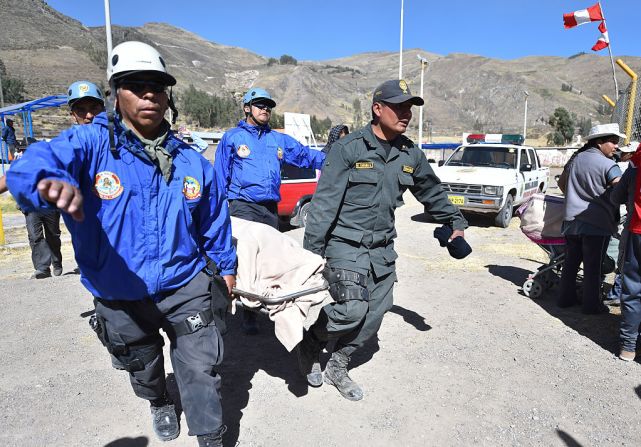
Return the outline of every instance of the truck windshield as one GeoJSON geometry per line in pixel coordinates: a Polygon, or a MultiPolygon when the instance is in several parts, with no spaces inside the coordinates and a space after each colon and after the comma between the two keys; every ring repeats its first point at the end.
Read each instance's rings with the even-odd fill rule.
{"type": "Polygon", "coordinates": [[[446,164],[450,166],[472,166],[495,167],[509,169],[516,169],[517,149],[506,147],[484,146],[462,146],[450,157],[446,164]]]}

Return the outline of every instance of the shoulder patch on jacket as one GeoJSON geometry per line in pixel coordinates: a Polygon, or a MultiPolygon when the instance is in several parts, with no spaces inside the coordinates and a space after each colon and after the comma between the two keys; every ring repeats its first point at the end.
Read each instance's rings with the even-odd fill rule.
{"type": "Polygon", "coordinates": [[[240,145],[237,150],[237,155],[242,158],[245,158],[249,156],[251,152],[248,146],[246,145],[240,145]]]}
{"type": "Polygon", "coordinates": [[[189,176],[185,176],[183,182],[183,191],[182,189],[183,194],[187,200],[193,200],[197,199],[201,197],[201,187],[199,182],[193,177],[189,176]]]}
{"type": "Polygon", "coordinates": [[[124,189],[119,178],[115,173],[108,171],[103,171],[96,174],[94,185],[94,190],[96,194],[99,197],[104,200],[111,200],[116,198],[121,195],[124,189]]]}

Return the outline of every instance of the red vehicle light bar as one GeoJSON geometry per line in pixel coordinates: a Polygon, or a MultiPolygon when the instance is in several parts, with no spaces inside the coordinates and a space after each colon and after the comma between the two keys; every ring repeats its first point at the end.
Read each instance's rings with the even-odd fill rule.
{"type": "Polygon", "coordinates": [[[469,134],[466,139],[467,143],[474,144],[489,144],[493,143],[508,144],[521,145],[524,143],[524,139],[523,135],[517,134],[469,134]]]}

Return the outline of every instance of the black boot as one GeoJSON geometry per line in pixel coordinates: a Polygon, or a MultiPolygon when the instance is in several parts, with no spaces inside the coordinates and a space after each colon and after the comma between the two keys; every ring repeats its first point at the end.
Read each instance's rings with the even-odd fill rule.
{"type": "Polygon", "coordinates": [[[223,436],[227,428],[223,425],[219,431],[215,434],[199,435],[197,438],[199,447],[223,447],[223,436]]]}
{"type": "Polygon", "coordinates": [[[162,398],[151,402],[151,407],[153,429],[157,437],[162,441],[169,441],[178,437],[180,433],[180,428],[179,424],[173,403],[168,398],[162,398]]]}
{"type": "Polygon", "coordinates": [[[324,374],[324,380],[327,384],[334,385],[338,390],[342,396],[349,400],[356,401],[363,399],[363,392],[360,386],[351,379],[348,375],[347,366],[350,360],[350,357],[340,351],[336,351],[332,355],[326,366],[324,374]]]}
{"type": "Polygon", "coordinates": [[[320,387],[323,382],[322,371],[321,369],[319,356],[322,349],[320,344],[312,334],[306,330],[304,333],[303,339],[296,347],[296,352],[298,360],[299,369],[301,373],[306,379],[309,385],[313,387],[320,387]]]}

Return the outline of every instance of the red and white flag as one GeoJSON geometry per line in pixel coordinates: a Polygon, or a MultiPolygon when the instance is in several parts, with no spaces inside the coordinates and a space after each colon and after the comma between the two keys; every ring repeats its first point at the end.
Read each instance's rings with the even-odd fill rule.
{"type": "Polygon", "coordinates": [[[600,21],[604,20],[603,14],[599,3],[589,7],[589,8],[569,13],[563,15],[564,25],[565,28],[571,28],[587,23],[596,21],[600,21]]]}
{"type": "Polygon", "coordinates": [[[599,30],[602,34],[600,38],[598,39],[596,43],[592,48],[593,51],[598,51],[603,49],[609,46],[609,38],[607,29],[604,21],[602,21],[598,28],[599,28],[599,30]]]}

